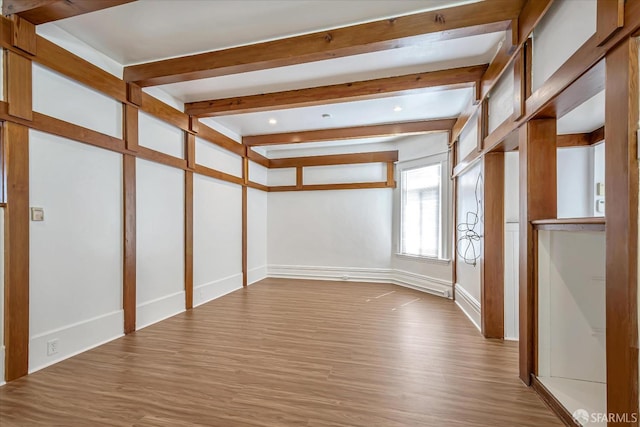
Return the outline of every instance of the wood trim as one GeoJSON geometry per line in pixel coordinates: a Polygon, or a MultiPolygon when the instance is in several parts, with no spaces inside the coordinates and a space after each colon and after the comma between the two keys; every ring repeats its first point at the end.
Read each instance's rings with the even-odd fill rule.
{"type": "Polygon", "coordinates": [[[464,159],[455,166],[453,170],[453,177],[457,177],[461,175],[479,160],[482,156],[477,151],[473,151],[467,155],[465,159],[464,159]]]}
{"type": "Polygon", "coordinates": [[[526,92],[527,71],[526,64],[526,47],[523,47],[517,54],[514,59],[513,75],[514,83],[514,96],[513,119],[516,120],[523,116],[525,110],[525,103],[527,95],[526,92]]]}
{"type": "Polygon", "coordinates": [[[137,286],[136,265],[137,244],[136,225],[137,218],[136,207],[136,159],[134,155],[124,154],[123,159],[123,215],[124,221],[123,228],[124,232],[123,243],[123,300],[124,322],[124,333],[128,334],[136,331],[136,290],[137,286]]]}
{"type": "Polygon", "coordinates": [[[531,376],[531,385],[533,389],[540,397],[543,401],[560,419],[567,427],[583,427],[575,421],[569,412],[560,402],[540,381],[533,373],[531,376]]]}
{"type": "Polygon", "coordinates": [[[599,46],[603,44],[617,31],[624,25],[624,6],[625,0],[597,0],[597,17],[596,34],[599,46]]]}
{"type": "MultiPolygon", "coordinates": [[[[7,191],[6,184],[6,155],[4,131],[3,126],[4,122],[0,120],[0,203],[1,207],[6,207],[6,195],[7,191]]],[[[1,285],[4,286],[4,284],[1,285]]]]}
{"type": "Polygon", "coordinates": [[[143,146],[138,146],[137,157],[147,160],[181,169],[186,170],[187,168],[187,161],[170,155],[147,148],[143,146]]]}
{"type": "Polygon", "coordinates": [[[188,310],[193,308],[194,271],[194,185],[194,176],[192,171],[187,170],[185,173],[185,188],[184,211],[185,219],[184,226],[185,235],[184,239],[185,251],[184,253],[185,257],[185,308],[188,310]]]}
{"type": "Polygon", "coordinates": [[[157,118],[165,122],[181,129],[190,133],[189,116],[182,112],[168,105],[154,97],[142,91],[141,96],[140,110],[157,118]]]}
{"type": "Polygon", "coordinates": [[[439,119],[410,122],[402,122],[386,124],[317,130],[275,134],[247,136],[243,137],[243,143],[249,146],[254,146],[288,144],[297,143],[341,140],[409,134],[417,134],[440,131],[450,131],[456,119],[439,119]]]}
{"type": "Polygon", "coordinates": [[[296,169],[296,187],[297,189],[301,189],[303,186],[303,167],[299,166],[297,166],[296,169]]]}
{"type": "Polygon", "coordinates": [[[519,14],[523,4],[522,0],[494,0],[489,4],[471,4],[393,18],[261,43],[125,67],[124,78],[144,86],[151,86],[273,68],[378,51],[437,40],[444,40],[505,30],[519,14]]]}
{"type": "Polygon", "coordinates": [[[240,156],[245,156],[245,147],[241,144],[204,124],[199,121],[198,128],[198,132],[197,137],[212,143],[240,156]]]}
{"type": "Polygon", "coordinates": [[[139,144],[139,113],[138,108],[133,105],[127,104],[123,104],[124,116],[123,126],[124,144],[125,149],[129,151],[137,151],[139,144]]]}
{"type": "Polygon", "coordinates": [[[187,165],[187,169],[194,169],[196,164],[196,135],[186,132],[185,133],[185,149],[187,165]]]}
{"type": "Polygon", "coordinates": [[[605,218],[595,217],[590,217],[586,218],[573,218],[551,219],[543,219],[531,221],[531,223],[536,230],[557,231],[605,231],[606,223],[605,218]]]}
{"type": "Polygon", "coordinates": [[[8,108],[8,114],[29,121],[33,119],[32,104],[32,64],[30,60],[11,51],[5,51],[5,68],[6,72],[5,83],[8,108]]]}
{"type": "MultiPolygon", "coordinates": [[[[638,43],[636,38],[630,38],[616,47],[606,55],[605,127],[607,140],[605,145],[606,229],[606,322],[607,412],[615,414],[638,414],[638,309],[638,196],[639,186],[636,132],[638,128],[639,113],[638,60],[638,43]]],[[[610,423],[609,425],[638,425],[637,418],[634,423],[610,423]]]]}
{"type": "Polygon", "coordinates": [[[142,103],[142,89],[137,85],[133,83],[127,83],[126,88],[127,92],[126,95],[127,101],[135,106],[139,107],[142,103]]]}
{"type": "Polygon", "coordinates": [[[296,186],[269,186],[269,192],[296,191],[306,191],[329,190],[367,189],[386,188],[395,188],[395,186],[389,186],[386,181],[384,182],[375,182],[353,183],[325,184],[303,185],[300,189],[296,186]]]}
{"type": "Polygon", "coordinates": [[[248,190],[246,186],[243,186],[242,189],[242,269],[243,275],[242,284],[245,289],[248,285],[248,190]]]}
{"type": "Polygon", "coordinates": [[[250,181],[247,183],[247,187],[256,189],[267,192],[269,191],[269,187],[265,185],[250,181]]]}
{"type": "Polygon", "coordinates": [[[387,165],[387,185],[391,187],[395,187],[395,175],[394,162],[388,162],[387,165]]]}
{"type": "Polygon", "coordinates": [[[28,21],[34,24],[38,25],[100,10],[128,3],[136,0],[75,0],[71,1],[67,0],[3,0],[3,15],[9,15],[16,14],[28,21]]]}
{"type": "Polygon", "coordinates": [[[30,22],[15,15],[11,17],[13,26],[11,42],[13,46],[31,55],[36,55],[36,32],[35,25],[30,22]]]}
{"type": "Polygon", "coordinates": [[[530,221],[557,217],[556,134],[556,118],[552,119],[532,120],[523,125],[519,130],[520,184],[520,251],[519,318],[520,378],[526,385],[530,384],[531,374],[535,373],[536,350],[537,346],[535,335],[537,296],[536,274],[537,268],[537,234],[530,221]]]}
{"type": "Polygon", "coordinates": [[[569,134],[557,135],[557,147],[560,148],[574,147],[585,146],[591,145],[590,137],[590,133],[580,133],[576,134],[569,134]]]}
{"type": "Polygon", "coordinates": [[[504,162],[504,153],[489,153],[484,156],[484,235],[482,269],[483,277],[481,291],[481,313],[482,333],[487,338],[504,338],[504,332],[504,201],[505,169],[504,162]]]}
{"type": "Polygon", "coordinates": [[[250,160],[267,168],[271,167],[270,166],[270,160],[259,153],[255,151],[250,147],[247,147],[247,152],[246,154],[249,160],[250,160]]]}
{"type": "Polygon", "coordinates": [[[301,157],[274,159],[270,159],[269,164],[269,168],[281,168],[304,167],[318,166],[339,165],[350,164],[373,163],[383,163],[394,162],[398,160],[398,150],[393,151],[373,152],[361,153],[343,154],[301,157]]]}
{"type": "Polygon", "coordinates": [[[4,332],[5,358],[5,381],[11,381],[28,374],[29,348],[29,206],[29,132],[26,126],[8,122],[3,125],[5,149],[5,168],[7,185],[4,231],[4,332]]]}
{"type": "Polygon", "coordinates": [[[477,118],[478,122],[477,129],[477,142],[476,151],[480,154],[483,150],[483,145],[485,137],[488,135],[489,109],[488,99],[485,99],[480,106],[477,118]]]}
{"type": "Polygon", "coordinates": [[[228,174],[202,165],[196,164],[194,171],[199,174],[220,180],[244,186],[244,178],[228,174]]]}
{"type": "Polygon", "coordinates": [[[264,94],[209,100],[189,103],[185,104],[185,113],[200,117],[213,117],[222,115],[250,113],[328,104],[380,98],[384,97],[471,87],[481,78],[488,65],[472,66],[361,81],[264,94]]]}
{"type": "Polygon", "coordinates": [[[589,137],[590,145],[594,145],[599,143],[605,140],[605,127],[603,126],[593,131],[589,134],[589,137]]]}

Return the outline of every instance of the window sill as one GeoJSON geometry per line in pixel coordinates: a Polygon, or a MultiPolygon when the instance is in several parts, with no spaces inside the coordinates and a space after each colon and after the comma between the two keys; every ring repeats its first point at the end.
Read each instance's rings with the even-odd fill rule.
{"type": "Polygon", "coordinates": [[[396,253],[395,256],[399,258],[408,259],[406,260],[425,262],[433,264],[449,265],[451,261],[450,259],[443,259],[424,256],[406,254],[400,253],[396,253]]]}

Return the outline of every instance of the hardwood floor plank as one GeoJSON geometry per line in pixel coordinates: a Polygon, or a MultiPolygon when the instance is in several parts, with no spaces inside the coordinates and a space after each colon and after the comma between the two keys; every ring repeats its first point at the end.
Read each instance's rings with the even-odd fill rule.
{"type": "Polygon", "coordinates": [[[484,339],[450,300],[388,284],[330,282],[302,280],[270,279],[240,290],[0,387],[0,418],[3,426],[77,425],[106,426],[303,426],[307,427],[348,426],[491,426],[562,426],[560,422],[531,389],[527,389],[518,379],[517,343],[484,339]]]}

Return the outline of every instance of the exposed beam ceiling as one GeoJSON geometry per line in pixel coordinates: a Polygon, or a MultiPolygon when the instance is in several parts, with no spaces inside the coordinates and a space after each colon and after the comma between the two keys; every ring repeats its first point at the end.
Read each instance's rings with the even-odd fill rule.
{"type": "Polygon", "coordinates": [[[405,122],[388,124],[316,130],[276,134],[248,136],[243,137],[243,143],[250,146],[272,145],[327,141],[386,136],[416,134],[439,131],[450,131],[457,119],[440,119],[436,120],[428,120],[412,122],[405,122]]]}
{"type": "Polygon", "coordinates": [[[474,86],[482,77],[488,65],[472,66],[385,78],[295,90],[239,97],[195,102],[185,104],[185,112],[190,115],[201,117],[211,117],[223,115],[249,113],[310,106],[377,98],[388,96],[405,95],[419,92],[455,89],[474,86]]]}
{"type": "Polygon", "coordinates": [[[450,39],[505,30],[518,17],[524,0],[493,0],[489,2],[482,2],[367,23],[261,43],[125,67],[124,80],[144,86],[159,85],[297,64],[402,47],[424,42],[450,39]]]}
{"type": "Polygon", "coordinates": [[[38,25],[71,17],[128,3],[136,0],[4,0],[2,8],[5,16],[16,14],[22,18],[34,24],[38,25]]]}

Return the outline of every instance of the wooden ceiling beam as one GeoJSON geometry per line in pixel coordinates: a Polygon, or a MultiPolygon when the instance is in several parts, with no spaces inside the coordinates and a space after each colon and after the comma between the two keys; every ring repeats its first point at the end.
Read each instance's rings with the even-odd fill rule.
{"type": "Polygon", "coordinates": [[[108,8],[132,2],[136,0],[4,0],[2,8],[4,16],[13,15],[17,15],[26,20],[36,25],[59,20],[108,8]]]}
{"type": "Polygon", "coordinates": [[[572,147],[585,146],[590,146],[598,143],[604,140],[604,136],[605,130],[604,126],[588,133],[565,134],[561,135],[557,135],[556,143],[558,148],[572,147]]]}
{"type": "Polygon", "coordinates": [[[152,86],[266,69],[404,47],[426,42],[451,39],[505,30],[519,16],[524,0],[493,0],[489,2],[482,2],[382,20],[266,42],[124,67],[124,80],[144,86],[152,86]]]}
{"type": "Polygon", "coordinates": [[[398,159],[398,150],[393,151],[375,152],[344,154],[300,157],[291,158],[269,159],[269,168],[280,168],[303,167],[319,166],[340,165],[351,164],[374,163],[383,163],[396,162],[398,159]]]}
{"type": "Polygon", "coordinates": [[[249,113],[329,104],[333,103],[355,101],[401,95],[413,94],[419,92],[447,90],[474,86],[476,81],[480,80],[489,64],[472,66],[413,74],[310,88],[271,93],[194,102],[185,104],[185,112],[190,115],[201,117],[211,117],[224,115],[249,113]]]}
{"type": "Polygon", "coordinates": [[[456,119],[438,119],[410,122],[404,122],[387,124],[363,126],[317,130],[297,132],[262,135],[247,136],[243,137],[243,144],[251,146],[289,144],[311,142],[316,142],[362,138],[379,137],[408,134],[416,134],[439,131],[450,131],[456,119]]]}

